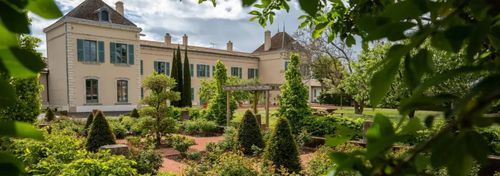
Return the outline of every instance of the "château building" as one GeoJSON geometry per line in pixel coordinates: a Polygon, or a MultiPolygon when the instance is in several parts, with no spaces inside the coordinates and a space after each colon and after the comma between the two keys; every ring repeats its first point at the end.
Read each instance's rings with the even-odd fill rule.
{"type": "MultiPolygon", "coordinates": [[[[229,75],[236,76],[245,79],[258,79],[261,84],[282,84],[284,80],[284,72],[287,66],[290,52],[294,51],[299,52],[302,48],[287,32],[280,32],[272,36],[270,31],[264,31],[264,43],[251,53],[234,51],[232,42],[228,40],[226,50],[189,45],[188,35],[182,36],[182,43],[172,43],[172,36],[167,32],[164,37],[164,41],[149,41],[141,39],[141,28],[125,17],[124,3],[118,0],[114,9],[101,0],[85,0],[80,4],[57,21],[44,29],[46,36],[48,69],[42,73],[41,80],[45,87],[43,98],[46,105],[50,107],[71,112],[88,112],[94,109],[100,109],[104,111],[128,111],[137,107],[146,92],[141,87],[141,81],[147,76],[155,72],[170,75],[173,51],[179,47],[183,50],[180,52],[184,55],[183,49],[187,49],[190,65],[193,106],[202,104],[198,94],[203,79],[212,79],[216,61],[221,60],[227,68],[229,75]]],[[[303,81],[308,85],[310,92],[310,101],[315,102],[321,88],[317,81],[306,77],[303,81]]],[[[277,103],[278,92],[271,92],[271,103],[277,103]]]]}

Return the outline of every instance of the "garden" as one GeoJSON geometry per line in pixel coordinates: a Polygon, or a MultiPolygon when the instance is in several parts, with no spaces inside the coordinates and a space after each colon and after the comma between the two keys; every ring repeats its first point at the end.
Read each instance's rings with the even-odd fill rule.
{"type": "MultiPolygon", "coordinates": [[[[333,113],[308,104],[308,91],[303,82],[299,54],[291,54],[285,74],[285,83],[281,85],[278,106],[273,108],[269,126],[262,126],[256,116],[258,108],[252,110],[238,109],[238,101],[252,96],[239,92],[232,94],[231,102],[227,102],[224,86],[239,82],[228,76],[223,62],[216,62],[214,78],[204,83],[206,108],[190,107],[190,103],[185,101],[189,94],[181,88],[180,57],[177,66],[177,78],[155,73],[143,80],[142,85],[148,92],[141,102],[141,106],[127,114],[113,117],[99,110],[92,111],[85,119],[72,118],[51,109],[44,110],[42,118],[36,118],[42,111],[39,94],[41,89],[37,77],[45,64],[35,49],[40,40],[29,35],[28,11],[47,19],[59,18],[62,14],[53,0],[0,1],[1,7],[11,11],[7,21],[2,12],[0,27],[0,90],[2,94],[0,101],[0,175],[253,175],[499,175],[500,136],[499,131],[500,90],[498,86],[500,58],[500,11],[496,2],[455,0],[445,1],[348,1],[298,0],[298,5],[306,14],[299,18],[312,43],[304,45],[319,58],[312,63],[313,76],[326,87],[320,101],[336,104],[333,113]],[[315,48],[320,41],[338,51],[361,43],[362,51],[357,59],[352,59],[345,51],[332,57],[324,48],[315,48]],[[227,123],[227,113],[234,117],[227,123]]],[[[244,0],[241,6],[253,6],[251,19],[263,26],[272,23],[277,11],[289,9],[289,1],[276,0],[268,1],[244,0]]]]}

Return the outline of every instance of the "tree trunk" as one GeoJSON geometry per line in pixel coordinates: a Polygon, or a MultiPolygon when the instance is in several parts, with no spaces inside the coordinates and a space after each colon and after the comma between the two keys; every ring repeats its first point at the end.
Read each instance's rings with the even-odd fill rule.
{"type": "Polygon", "coordinates": [[[259,98],[259,93],[258,91],[254,91],[254,95],[253,99],[252,106],[254,113],[255,114],[259,113],[257,111],[258,100],[259,98]]]}
{"type": "Polygon", "coordinates": [[[160,125],[160,113],[158,108],[157,110],[156,125],[156,147],[159,148],[161,144],[161,140],[160,125]]]}
{"type": "Polygon", "coordinates": [[[410,119],[414,118],[415,114],[415,111],[417,110],[411,110],[408,115],[410,119]]]}
{"type": "Polygon", "coordinates": [[[355,114],[362,114],[363,112],[364,106],[363,108],[363,103],[360,103],[356,101],[354,101],[354,106],[355,114]]]}

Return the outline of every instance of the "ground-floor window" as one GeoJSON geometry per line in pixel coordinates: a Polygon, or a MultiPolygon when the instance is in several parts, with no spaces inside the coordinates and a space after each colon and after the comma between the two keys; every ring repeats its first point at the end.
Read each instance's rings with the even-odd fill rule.
{"type": "Polygon", "coordinates": [[[128,102],[128,81],[126,80],[118,80],[117,83],[117,102],[128,102]]]}
{"type": "Polygon", "coordinates": [[[248,68],[248,79],[253,79],[258,78],[258,69],[254,68],[248,68]]]}
{"type": "Polygon", "coordinates": [[[86,103],[98,103],[98,80],[96,79],[86,79],[85,83],[86,89],[86,103]]]}

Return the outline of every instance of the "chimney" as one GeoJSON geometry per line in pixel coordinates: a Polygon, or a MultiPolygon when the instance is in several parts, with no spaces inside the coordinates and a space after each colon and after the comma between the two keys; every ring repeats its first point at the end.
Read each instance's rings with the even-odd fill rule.
{"type": "Polygon", "coordinates": [[[165,44],[170,45],[171,43],[171,37],[169,33],[166,33],[164,37],[164,40],[165,44]]]}
{"type": "Polygon", "coordinates": [[[116,7],[115,8],[118,13],[123,16],[124,16],[124,5],[122,1],[117,1],[115,4],[116,7]]]}
{"type": "Polygon", "coordinates": [[[188,36],[185,34],[184,33],[183,40],[183,45],[186,46],[188,45],[188,36]]]}
{"type": "Polygon", "coordinates": [[[233,51],[233,43],[230,41],[228,41],[227,46],[227,51],[233,51]]]}
{"type": "Polygon", "coordinates": [[[268,30],[266,30],[264,34],[265,34],[264,47],[264,51],[269,51],[269,50],[271,47],[271,32],[268,30]]]}

